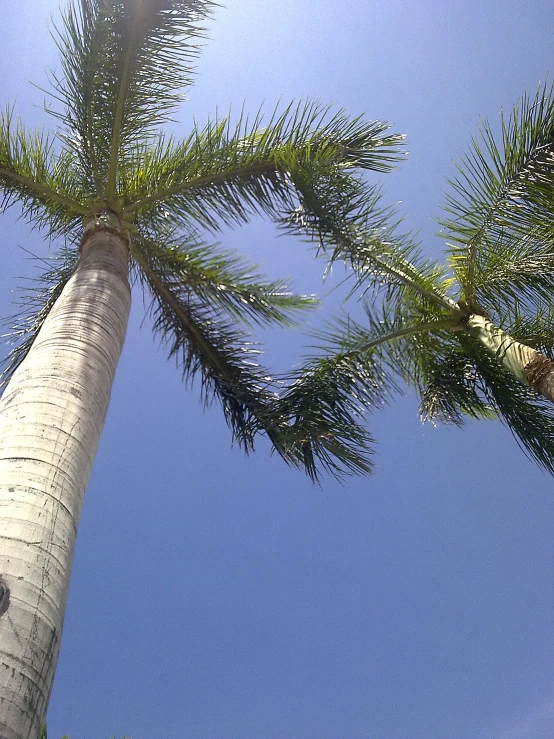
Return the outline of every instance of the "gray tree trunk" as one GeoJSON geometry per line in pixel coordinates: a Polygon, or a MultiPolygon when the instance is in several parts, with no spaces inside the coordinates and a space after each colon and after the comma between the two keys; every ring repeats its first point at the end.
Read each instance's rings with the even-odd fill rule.
{"type": "Polygon", "coordinates": [[[112,384],[125,337],[131,300],[128,276],[128,243],[118,232],[101,227],[97,222],[86,228],[79,264],[45,322],[26,359],[14,375],[0,400],[0,739],[38,739],[49,700],[59,648],[77,528],[84,495],[108,407],[112,384]]]}

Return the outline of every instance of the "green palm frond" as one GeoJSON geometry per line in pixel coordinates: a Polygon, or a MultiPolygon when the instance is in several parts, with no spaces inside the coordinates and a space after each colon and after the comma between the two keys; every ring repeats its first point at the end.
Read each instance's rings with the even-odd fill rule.
{"type": "Polygon", "coordinates": [[[445,356],[455,340],[452,330],[458,321],[457,316],[437,314],[433,311],[427,312],[412,311],[402,303],[392,308],[386,300],[378,304],[364,304],[365,316],[363,322],[355,321],[349,316],[334,319],[328,326],[327,330],[318,332],[317,336],[325,342],[325,348],[348,357],[359,366],[386,379],[386,396],[400,393],[406,385],[419,389],[428,385],[435,366],[436,358],[445,356]]]}
{"type": "MultiPolygon", "coordinates": [[[[325,341],[326,346],[354,357],[366,368],[378,357],[380,365],[386,367],[389,376],[417,389],[422,397],[421,415],[424,420],[453,422],[460,425],[465,415],[480,417],[489,415],[484,401],[476,392],[471,381],[471,361],[461,352],[457,334],[459,315],[427,299],[426,295],[416,291],[402,283],[391,283],[383,296],[363,300],[364,316],[363,324],[348,316],[334,320],[326,332],[318,332],[318,336],[325,341]]],[[[391,393],[399,388],[389,380],[391,393]]],[[[411,269],[417,273],[417,267],[412,262],[411,269]]]]}
{"type": "Polygon", "coordinates": [[[351,473],[368,473],[372,468],[370,456],[373,439],[363,426],[365,415],[369,412],[382,407],[393,394],[401,391],[400,382],[404,377],[399,357],[407,364],[406,349],[412,346],[418,346],[416,337],[428,337],[435,332],[439,334],[453,324],[452,318],[405,325],[401,316],[391,317],[384,311],[378,319],[375,311],[367,309],[367,324],[362,324],[349,317],[338,317],[314,336],[324,344],[319,348],[325,354],[307,359],[301,368],[286,377],[288,387],[273,405],[276,417],[280,418],[280,427],[286,452],[314,478],[318,480],[318,467],[338,477],[351,473]]]}
{"type": "MultiPolygon", "coordinates": [[[[400,253],[393,250],[391,240],[380,241],[379,234],[352,238],[347,226],[339,227],[338,220],[330,216],[325,218],[323,237],[340,249],[355,265],[355,287],[352,294],[361,288],[364,317],[358,322],[348,315],[336,317],[314,335],[324,356],[309,359],[303,367],[291,376],[292,384],[280,401],[289,414],[289,427],[296,433],[297,453],[304,453],[303,463],[315,479],[318,465],[338,476],[347,472],[369,471],[370,458],[361,454],[362,445],[371,443],[371,437],[362,437],[364,413],[382,407],[389,398],[402,391],[404,383],[418,386],[429,372],[428,365],[431,357],[445,352],[445,348],[454,340],[452,330],[460,321],[460,312],[446,295],[449,284],[442,270],[426,261],[422,266],[408,259],[416,247],[408,240],[400,253]],[[325,457],[329,439],[335,444],[332,457],[325,457]],[[368,285],[383,289],[370,299],[368,285]],[[313,437],[305,428],[316,429],[313,437]]],[[[369,213],[359,220],[367,227],[369,213]]],[[[358,225],[358,218],[355,212],[352,219],[358,225]]]]}
{"type": "Polygon", "coordinates": [[[88,210],[82,203],[85,197],[80,174],[70,154],[66,152],[55,153],[55,138],[39,131],[33,132],[27,131],[18,120],[14,120],[13,110],[8,108],[0,116],[0,194],[3,209],[18,201],[25,217],[39,227],[47,228],[51,235],[56,236],[71,234],[81,223],[82,215],[88,210]]]}
{"type": "Polygon", "coordinates": [[[166,276],[182,297],[190,295],[204,304],[212,304],[217,310],[225,313],[234,320],[249,326],[279,325],[284,326],[297,325],[300,315],[307,310],[317,307],[318,301],[312,296],[296,295],[291,292],[286,280],[269,280],[244,258],[230,251],[224,251],[215,246],[205,244],[195,237],[184,239],[167,232],[161,242],[138,233],[133,240],[133,250],[141,252],[143,258],[157,274],[166,276]]]}
{"type": "Polygon", "coordinates": [[[154,323],[154,330],[168,347],[170,356],[175,357],[185,379],[191,381],[199,375],[204,403],[217,397],[236,441],[247,451],[253,449],[256,435],[262,432],[268,436],[274,448],[288,464],[305,469],[312,478],[318,479],[318,466],[337,473],[345,467],[349,470],[369,471],[363,447],[371,438],[360,425],[355,425],[355,405],[348,399],[345,385],[349,382],[343,367],[333,381],[326,372],[324,377],[295,377],[292,386],[278,396],[277,391],[284,381],[278,383],[257,362],[260,350],[247,334],[237,329],[236,323],[223,319],[212,303],[205,303],[179,283],[172,282],[171,274],[160,277],[159,263],[155,274],[142,253],[138,257],[134,254],[141,269],[143,281],[147,283],[153,295],[151,311],[154,323]],[[330,399],[330,390],[325,389],[331,382],[342,394],[336,402],[330,399]],[[311,405],[312,415],[299,417],[297,405],[311,405]]]}
{"type": "Polygon", "coordinates": [[[369,186],[360,178],[337,171],[332,178],[322,181],[307,174],[295,183],[302,195],[299,206],[282,219],[281,226],[290,233],[317,241],[321,252],[328,258],[331,266],[338,261],[343,261],[353,270],[354,286],[351,294],[361,290],[363,295],[370,290],[385,288],[396,293],[408,301],[417,295],[442,310],[457,311],[456,303],[448,294],[452,283],[444,269],[422,257],[419,245],[409,234],[398,233],[399,220],[392,209],[382,206],[380,188],[369,186]]]}
{"type": "Polygon", "coordinates": [[[7,343],[13,346],[0,365],[0,390],[5,387],[13,374],[25,358],[37,336],[45,320],[71,276],[77,264],[79,256],[77,250],[64,247],[59,252],[57,256],[49,260],[34,258],[42,263],[46,263],[46,267],[41,274],[31,280],[34,285],[20,289],[17,303],[20,307],[16,314],[5,322],[8,328],[8,333],[1,336],[7,343]]]}
{"type": "Polygon", "coordinates": [[[480,390],[479,379],[474,361],[463,352],[458,342],[444,352],[426,356],[425,371],[419,378],[420,406],[420,416],[423,421],[451,423],[461,427],[467,418],[482,419],[497,418],[495,413],[480,390]]]}
{"type": "Polygon", "coordinates": [[[549,301],[554,293],[554,242],[536,229],[522,236],[504,234],[499,236],[495,242],[487,245],[485,258],[476,263],[474,278],[474,290],[478,304],[484,306],[487,311],[501,314],[521,304],[527,304],[532,311],[542,301],[549,301]]]}
{"type": "Polygon", "coordinates": [[[466,334],[456,334],[456,342],[443,354],[436,354],[428,364],[425,381],[420,383],[421,404],[420,409],[423,420],[451,423],[461,426],[467,417],[477,419],[499,418],[510,430],[526,454],[538,464],[554,475],[554,410],[551,404],[517,379],[502,366],[501,362],[476,341],[466,334]]]}
{"type": "Polygon", "coordinates": [[[198,54],[198,39],[203,36],[202,22],[215,5],[209,0],[81,0],[77,8],[71,3],[64,12],[57,39],[62,61],[62,75],[53,77],[54,95],[64,106],[57,114],[65,124],[67,137],[98,188],[107,182],[109,198],[115,197],[117,162],[125,159],[128,147],[134,148],[136,136],[143,137],[169,118],[176,105],[182,98],[182,88],[191,83],[194,62],[198,54]]]}
{"type": "Polygon", "coordinates": [[[265,405],[274,398],[273,379],[265,369],[258,364],[260,348],[248,334],[238,328],[236,323],[222,316],[216,305],[206,302],[183,284],[170,266],[163,272],[164,263],[154,260],[150,263],[151,252],[133,249],[132,255],[140,268],[140,280],[149,289],[152,299],[150,309],[154,333],[158,335],[181,370],[185,381],[191,382],[196,378],[200,379],[203,403],[208,404],[216,397],[219,401],[235,440],[247,451],[253,448],[255,429],[263,428],[273,441],[272,422],[265,427],[265,405]]]}
{"type": "Polygon", "coordinates": [[[526,454],[540,466],[554,475],[554,409],[551,403],[523,384],[503,368],[499,361],[479,346],[471,345],[470,337],[461,336],[460,340],[466,352],[476,357],[476,368],[481,381],[481,391],[488,402],[512,433],[526,454]]]}
{"type": "MultiPolygon", "coordinates": [[[[376,354],[369,368],[367,361],[376,347],[342,347],[336,354],[311,358],[302,368],[275,381],[255,362],[258,350],[249,337],[236,328],[236,311],[243,303],[245,285],[256,302],[260,299],[259,284],[255,295],[249,283],[235,285],[236,296],[227,295],[222,306],[220,296],[214,295],[217,271],[237,267],[236,261],[200,247],[198,263],[198,248],[194,241],[178,250],[164,249],[140,236],[134,238],[132,252],[141,274],[141,280],[148,285],[153,296],[152,313],[155,331],[169,347],[170,356],[175,356],[187,380],[200,375],[205,402],[217,396],[236,440],[247,450],[253,447],[255,436],[262,431],[268,435],[275,449],[288,464],[305,469],[315,481],[323,470],[338,476],[355,472],[369,472],[371,468],[369,446],[373,440],[362,424],[364,406],[380,407],[388,395],[397,387],[380,355],[376,354]],[[229,313],[228,299],[239,301],[229,310],[233,323],[221,316],[229,313]]],[[[261,322],[274,321],[274,307],[262,306],[261,322]]]]}
{"type": "Polygon", "coordinates": [[[554,207],[551,194],[554,183],[554,99],[552,87],[544,84],[534,97],[525,94],[508,119],[502,117],[501,142],[497,143],[491,127],[486,121],[482,124],[479,136],[473,138],[471,151],[458,164],[458,177],[451,182],[453,192],[447,196],[445,209],[449,216],[442,223],[451,242],[451,262],[464,292],[464,299],[471,303],[475,297],[476,290],[483,287],[481,280],[477,281],[478,271],[487,260],[490,251],[493,260],[498,264],[499,242],[523,238],[537,232],[551,239],[554,233],[554,207]]]}
{"type": "Polygon", "coordinates": [[[329,108],[308,101],[289,106],[281,113],[277,108],[265,126],[261,112],[252,121],[244,114],[234,126],[229,117],[211,122],[203,129],[195,128],[187,140],[178,145],[159,139],[152,148],[137,149],[135,177],[131,177],[124,193],[126,218],[136,216],[149,223],[170,220],[178,225],[192,221],[212,231],[220,230],[221,224],[233,225],[247,221],[254,212],[264,212],[276,219],[298,204],[297,182],[308,173],[331,183],[337,172],[357,168],[387,171],[404,155],[399,147],[404,137],[386,133],[388,125],[379,121],[367,122],[360,118],[351,120],[341,111],[333,114],[329,108]]]}
{"type": "Polygon", "coordinates": [[[287,384],[287,388],[266,408],[266,416],[279,431],[279,451],[286,461],[304,469],[314,481],[318,481],[322,469],[338,478],[346,474],[359,473],[367,474],[372,471],[371,454],[372,438],[363,425],[366,404],[381,398],[379,384],[369,372],[364,372],[346,358],[339,356],[313,359],[300,369],[282,378],[287,384]]]}
{"type": "Polygon", "coordinates": [[[554,309],[551,302],[537,304],[532,313],[522,312],[516,309],[505,313],[504,322],[506,332],[517,341],[539,351],[549,359],[554,360],[554,309]]]}

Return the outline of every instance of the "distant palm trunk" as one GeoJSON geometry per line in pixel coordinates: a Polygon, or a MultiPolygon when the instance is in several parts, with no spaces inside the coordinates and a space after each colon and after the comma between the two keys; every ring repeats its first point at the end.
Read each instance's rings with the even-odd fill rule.
{"type": "Polygon", "coordinates": [[[554,402],[554,363],[536,350],[524,344],[518,342],[487,319],[478,315],[472,315],[467,324],[467,331],[476,338],[493,354],[498,357],[505,367],[518,379],[531,387],[549,400],[554,402]]]}
{"type": "MultiPolygon", "coordinates": [[[[128,245],[117,232],[93,227],[85,236],[79,265],[45,322],[28,355],[8,385],[0,402],[0,738],[5,739],[37,739],[47,707],[57,660],[77,528],[84,494],[106,415],[114,376],[124,341],[131,301],[128,273],[128,245]]],[[[100,598],[103,585],[100,578],[97,585],[100,598]]]]}

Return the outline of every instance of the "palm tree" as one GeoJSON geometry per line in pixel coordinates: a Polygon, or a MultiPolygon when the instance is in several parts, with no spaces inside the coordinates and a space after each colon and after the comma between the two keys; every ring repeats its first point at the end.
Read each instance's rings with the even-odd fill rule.
{"type": "MultiPolygon", "coordinates": [[[[446,205],[448,217],[443,223],[449,242],[449,265],[444,269],[423,258],[419,245],[409,236],[398,236],[398,229],[375,221],[375,211],[353,208],[349,211],[331,211],[323,197],[313,202],[303,224],[325,241],[334,240],[335,248],[330,261],[345,260],[353,266],[354,288],[365,312],[362,322],[345,314],[318,334],[323,349],[290,376],[294,381],[279,402],[289,404],[292,430],[306,424],[317,429],[322,397],[337,417],[343,408],[352,434],[364,432],[363,413],[382,406],[390,396],[406,385],[415,387],[421,399],[420,412],[423,419],[463,425],[465,418],[501,418],[531,457],[554,475],[554,311],[551,304],[554,293],[554,89],[543,85],[534,97],[524,96],[508,119],[502,118],[502,144],[496,144],[490,125],[483,124],[481,137],[474,138],[472,151],[462,161],[446,205]]],[[[303,449],[314,475],[320,441],[316,436],[303,449]]],[[[356,458],[350,468],[357,470],[356,458]]]]}
{"type": "MultiPolygon", "coordinates": [[[[0,181],[4,207],[19,202],[26,219],[63,243],[14,332],[15,346],[6,360],[0,415],[0,655],[0,735],[6,739],[38,736],[45,714],[57,659],[76,532],[82,501],[106,413],[113,379],[125,336],[133,281],[142,287],[148,297],[154,330],[180,365],[185,380],[200,377],[203,400],[218,399],[235,440],[247,451],[253,448],[255,434],[264,431],[287,462],[302,466],[304,438],[297,438],[285,404],[277,402],[272,377],[256,361],[258,350],[247,329],[255,325],[290,325],[314,300],[290,294],[283,280],[267,280],[241,258],[211,245],[209,236],[262,212],[285,230],[323,194],[337,211],[348,210],[367,188],[355,170],[388,171],[401,156],[399,136],[387,134],[387,124],[354,119],[307,101],[275,112],[264,125],[261,116],[215,119],[180,142],[157,131],[180,101],[180,90],[190,83],[203,20],[213,7],[211,0],[81,0],[65,10],[57,36],[62,72],[53,78],[54,115],[60,125],[55,135],[27,131],[8,107],[0,120],[0,181]]],[[[349,428],[338,441],[328,431],[334,421],[332,409],[311,435],[320,435],[324,461],[351,457],[349,428]]],[[[309,230],[298,224],[295,229],[305,237],[309,230]]]]}

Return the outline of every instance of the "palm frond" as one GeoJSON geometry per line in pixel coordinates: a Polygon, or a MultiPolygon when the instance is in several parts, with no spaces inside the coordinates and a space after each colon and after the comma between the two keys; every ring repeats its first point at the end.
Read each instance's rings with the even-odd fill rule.
{"type": "MultiPolygon", "coordinates": [[[[438,314],[432,305],[430,310],[422,310],[421,306],[407,305],[402,301],[397,302],[382,301],[364,302],[365,316],[363,322],[355,321],[349,316],[336,318],[328,324],[327,330],[317,332],[317,337],[323,340],[325,349],[341,353],[366,371],[374,371],[378,368],[377,374],[385,379],[385,393],[389,396],[402,391],[405,386],[412,386],[421,393],[423,388],[430,395],[450,393],[450,388],[444,386],[444,379],[436,378],[437,370],[443,366],[445,358],[456,344],[454,329],[459,318],[446,313],[438,314]]],[[[452,420],[450,413],[446,413],[440,418],[452,420]]],[[[450,399],[446,395],[445,404],[450,399]]],[[[434,404],[439,402],[438,396],[434,404]]]]}
{"type": "Polygon", "coordinates": [[[266,412],[267,416],[279,430],[280,453],[286,461],[304,469],[314,481],[318,481],[322,470],[339,478],[347,474],[360,473],[366,474],[372,471],[371,450],[373,439],[363,425],[366,404],[380,397],[380,388],[370,373],[360,372],[360,368],[345,358],[337,356],[314,359],[308,362],[300,369],[282,378],[287,384],[287,388],[281,392],[280,397],[268,405],[266,412]]]}
{"type": "MultiPolygon", "coordinates": [[[[355,321],[349,316],[335,318],[324,331],[317,332],[316,336],[324,341],[326,347],[347,355],[365,367],[371,366],[378,357],[380,367],[388,371],[390,392],[399,390],[393,378],[417,389],[422,398],[420,412],[423,420],[451,422],[461,425],[465,416],[479,418],[491,416],[484,398],[477,393],[472,361],[461,351],[458,338],[460,315],[449,307],[429,299],[427,291],[414,289],[405,281],[391,281],[386,286],[386,290],[370,297],[364,284],[362,305],[365,313],[363,322],[355,321]]],[[[442,272],[432,265],[425,265],[423,270],[406,256],[407,268],[403,269],[403,274],[413,274],[417,284],[428,278],[427,288],[441,290],[442,272]]],[[[383,280],[370,269],[369,278],[378,286],[383,280]]],[[[365,270],[361,269],[358,284],[363,284],[365,270]]]]}
{"type": "Polygon", "coordinates": [[[154,322],[154,330],[168,347],[170,356],[175,358],[186,380],[191,381],[199,375],[204,403],[218,398],[234,438],[247,451],[253,449],[255,438],[259,433],[266,433],[274,448],[288,464],[304,469],[315,481],[323,470],[339,475],[346,472],[368,472],[370,468],[366,446],[372,439],[356,419],[362,407],[351,399],[353,385],[361,385],[365,398],[376,383],[368,376],[363,382],[348,373],[348,362],[328,362],[317,368],[311,367],[275,381],[257,362],[259,347],[232,322],[223,319],[213,303],[205,303],[190,291],[186,291],[171,270],[160,276],[160,265],[150,266],[147,252],[133,253],[141,271],[141,278],[148,286],[153,296],[151,311],[154,322]]]}
{"type": "Polygon", "coordinates": [[[148,251],[133,249],[133,256],[140,269],[139,278],[152,295],[150,309],[154,332],[168,348],[169,354],[176,362],[187,382],[200,378],[202,402],[209,404],[215,397],[221,404],[225,418],[233,433],[233,437],[247,452],[254,447],[254,427],[265,430],[272,439],[272,424],[265,425],[264,407],[274,398],[273,379],[257,361],[261,350],[249,335],[237,328],[234,322],[224,318],[213,304],[206,303],[185,288],[171,269],[164,273],[160,272],[161,263],[150,264],[148,251]]]}
{"type": "Polygon", "coordinates": [[[4,389],[11,377],[27,355],[46,319],[70,278],[77,264],[79,255],[77,250],[65,247],[59,251],[57,256],[49,260],[34,258],[47,266],[42,273],[30,281],[35,284],[19,289],[19,298],[17,303],[20,307],[17,313],[5,322],[9,330],[2,338],[13,346],[5,358],[0,364],[0,389],[4,389]]]}
{"type": "Polygon", "coordinates": [[[423,421],[452,423],[461,427],[467,419],[500,419],[510,430],[526,454],[540,466],[554,474],[554,410],[551,404],[517,379],[503,367],[500,361],[475,340],[466,334],[456,333],[445,346],[434,354],[427,353],[424,371],[413,383],[420,392],[420,413],[423,421]]]}
{"type": "Polygon", "coordinates": [[[367,325],[356,322],[350,316],[339,317],[327,324],[327,328],[316,333],[315,337],[324,344],[318,348],[323,354],[308,359],[301,368],[285,377],[288,387],[273,404],[273,411],[281,434],[286,455],[305,468],[313,479],[318,480],[319,467],[339,478],[346,474],[371,472],[371,458],[372,436],[364,429],[364,418],[368,412],[382,407],[393,394],[401,392],[400,381],[407,362],[406,347],[417,346],[418,337],[441,333],[452,324],[452,318],[405,326],[400,316],[392,317],[383,312],[378,319],[374,311],[367,311],[367,325]]]}
{"type": "Polygon", "coordinates": [[[554,103],[553,88],[545,84],[539,88],[535,96],[524,95],[507,120],[503,115],[501,123],[501,142],[497,143],[491,126],[486,122],[482,124],[479,136],[473,138],[471,151],[463,157],[458,166],[458,175],[451,183],[453,192],[447,196],[445,209],[449,216],[442,223],[451,242],[451,262],[464,291],[464,299],[470,303],[474,300],[477,287],[483,289],[483,281],[476,282],[477,274],[490,257],[499,265],[499,244],[509,239],[528,238],[531,233],[554,234],[554,209],[551,195],[554,182],[554,103]]]}
{"type": "Polygon", "coordinates": [[[460,341],[469,355],[473,354],[476,359],[476,368],[481,379],[481,391],[500,418],[510,430],[526,454],[540,466],[554,475],[554,409],[551,403],[519,381],[510,373],[504,369],[498,360],[479,346],[470,346],[471,341],[469,337],[461,336],[460,341]]]}
{"type": "Polygon", "coordinates": [[[499,418],[510,430],[526,454],[540,466],[554,474],[554,410],[551,404],[517,379],[502,366],[501,362],[467,334],[460,333],[456,335],[457,343],[442,355],[437,355],[429,366],[425,383],[420,387],[421,401],[420,408],[423,420],[451,423],[462,426],[466,418],[499,418]]]}
{"type": "Polygon", "coordinates": [[[536,305],[532,313],[519,311],[516,306],[515,310],[505,312],[504,321],[507,333],[517,341],[540,352],[549,359],[554,360],[554,310],[551,301],[536,305]]]}
{"type": "Polygon", "coordinates": [[[474,275],[474,293],[478,304],[484,307],[487,312],[493,312],[499,315],[517,306],[526,305],[532,311],[542,302],[550,300],[554,292],[554,242],[536,229],[523,236],[516,236],[506,233],[498,236],[497,240],[488,244],[485,258],[477,262],[474,275]]]}
{"type": "Polygon", "coordinates": [[[124,194],[127,205],[124,212],[127,217],[137,215],[140,221],[150,222],[170,218],[177,225],[193,221],[215,233],[222,226],[246,222],[254,212],[264,212],[277,219],[298,203],[297,173],[309,171],[312,176],[328,180],[340,170],[345,178],[354,167],[388,172],[403,155],[399,147],[404,137],[386,133],[388,125],[379,121],[367,122],[360,118],[350,119],[341,111],[334,113],[328,108],[309,101],[290,106],[281,112],[277,108],[265,126],[261,112],[252,121],[244,114],[234,126],[229,117],[211,122],[203,129],[195,128],[187,140],[179,144],[159,140],[151,150],[137,151],[136,158],[143,161],[144,167],[135,167],[137,174],[124,194]]]}
{"type": "Polygon", "coordinates": [[[312,296],[296,295],[291,292],[286,280],[269,280],[259,273],[258,269],[234,252],[222,250],[218,247],[201,242],[195,235],[187,240],[168,232],[161,239],[138,233],[133,240],[133,251],[139,250],[143,258],[156,273],[171,281],[174,290],[184,301],[191,297],[205,305],[213,305],[215,309],[248,326],[280,325],[285,326],[297,325],[302,312],[317,307],[318,301],[312,296]]]}
{"type": "Polygon", "coordinates": [[[66,152],[56,155],[54,138],[40,131],[32,132],[26,130],[18,120],[14,120],[13,109],[7,108],[0,117],[0,192],[4,209],[17,202],[21,205],[25,217],[33,224],[48,229],[51,235],[62,236],[74,233],[87,209],[82,203],[84,196],[80,174],[70,154],[66,152]]]}
{"type": "Polygon", "coordinates": [[[61,53],[61,76],[53,75],[53,95],[64,107],[55,113],[65,124],[68,144],[72,145],[98,189],[109,180],[108,196],[115,196],[117,161],[125,160],[127,148],[133,147],[136,137],[142,138],[169,118],[176,105],[182,98],[182,89],[191,82],[194,63],[199,53],[198,39],[204,35],[200,24],[215,5],[211,0],[80,0],[79,5],[69,4],[63,15],[56,39],[61,53]]]}
{"type": "Polygon", "coordinates": [[[418,381],[420,396],[420,416],[423,421],[451,423],[461,427],[467,418],[482,419],[496,418],[496,414],[480,390],[481,384],[474,361],[463,352],[457,341],[449,350],[426,356],[425,371],[420,376],[418,381]]]}
{"type": "Polygon", "coordinates": [[[411,301],[416,295],[443,310],[458,312],[458,307],[448,293],[452,284],[444,269],[422,257],[419,245],[410,235],[398,233],[400,221],[391,208],[381,206],[381,193],[378,187],[368,185],[362,180],[336,171],[331,179],[321,181],[307,173],[297,178],[296,185],[301,194],[300,205],[281,219],[281,225],[287,232],[317,241],[320,250],[329,260],[330,266],[340,260],[353,270],[354,284],[352,294],[361,290],[362,294],[385,287],[390,293],[394,291],[406,301],[411,301]]]}

